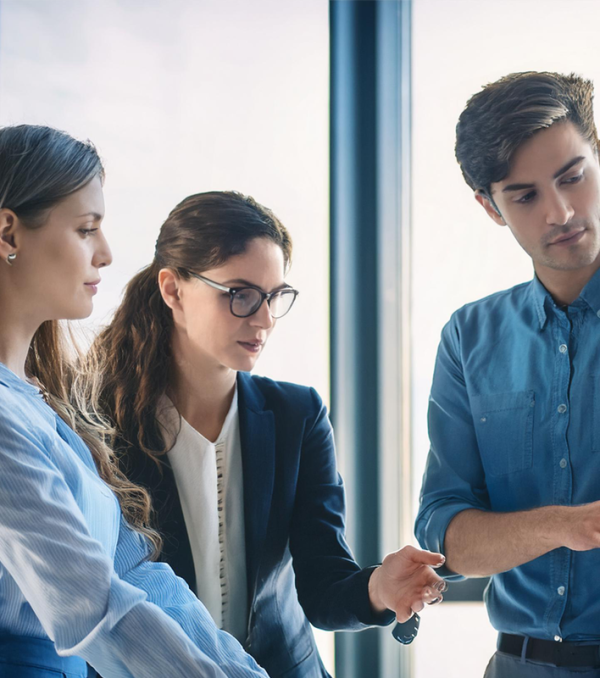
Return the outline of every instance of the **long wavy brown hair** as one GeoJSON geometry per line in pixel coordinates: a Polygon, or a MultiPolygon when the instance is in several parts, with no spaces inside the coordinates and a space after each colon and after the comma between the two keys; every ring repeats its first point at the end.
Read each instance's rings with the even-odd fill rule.
{"type": "Polygon", "coordinates": [[[126,287],[124,297],[111,322],[96,338],[88,355],[90,370],[99,374],[101,381],[98,391],[98,408],[115,426],[122,449],[144,452],[159,463],[158,458],[170,449],[174,441],[165,436],[156,416],[158,401],[168,387],[171,359],[172,311],[163,301],[158,284],[158,273],[163,268],[169,268],[183,279],[190,280],[190,271],[198,273],[223,265],[230,257],[244,253],[250,241],[259,238],[269,239],[281,247],[287,269],[291,261],[292,243],[288,231],[272,212],[249,197],[236,192],[208,192],[189,196],[174,208],[162,226],[158,238],[153,262],[134,276],[126,287]]]}
{"type": "MultiPolygon", "coordinates": [[[[158,555],[161,543],[159,535],[150,526],[150,499],[146,491],[130,482],[120,470],[114,454],[106,442],[112,439],[114,432],[107,420],[93,407],[93,399],[87,396],[96,392],[97,381],[94,375],[84,373],[85,365],[77,359],[76,346],[69,340],[64,326],[58,321],[47,321],[40,326],[33,337],[26,360],[25,372],[38,382],[47,402],[64,421],[82,438],[89,448],[100,476],[117,496],[124,516],[133,529],[145,535],[152,545],[152,557],[158,555]]],[[[65,133],[49,127],[29,125],[0,128],[0,207],[12,210],[25,227],[34,230],[42,228],[52,207],[97,177],[104,178],[103,165],[95,148],[91,143],[77,140],[65,133]]]]}

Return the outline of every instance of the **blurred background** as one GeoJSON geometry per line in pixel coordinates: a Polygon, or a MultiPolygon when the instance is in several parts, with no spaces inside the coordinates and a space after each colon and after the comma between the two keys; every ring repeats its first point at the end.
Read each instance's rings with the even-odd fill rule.
{"type": "MultiPolygon", "coordinates": [[[[600,83],[599,2],[585,0],[239,0],[0,0],[0,124],[37,123],[55,126],[96,143],[106,163],[106,230],[115,261],[104,273],[93,316],[82,327],[89,335],[109,319],[129,278],[152,259],[157,230],[171,209],[185,196],[199,191],[233,189],[248,193],[275,211],[294,237],[294,262],[287,281],[302,291],[293,312],[281,321],[256,369],[259,374],[314,386],[330,405],[349,502],[349,542],[363,565],[379,562],[386,552],[410,541],[427,450],[426,407],[439,333],[453,310],[467,302],[531,278],[531,265],[506,230],[495,226],[477,206],[453,159],[454,125],[467,99],[483,85],[509,72],[529,70],[575,71],[600,83]]],[[[388,629],[352,634],[318,634],[326,666],[340,678],[427,678],[443,672],[446,677],[479,678],[494,649],[495,637],[481,601],[482,584],[455,585],[444,605],[424,612],[418,641],[408,648],[395,644],[388,629]]]]}

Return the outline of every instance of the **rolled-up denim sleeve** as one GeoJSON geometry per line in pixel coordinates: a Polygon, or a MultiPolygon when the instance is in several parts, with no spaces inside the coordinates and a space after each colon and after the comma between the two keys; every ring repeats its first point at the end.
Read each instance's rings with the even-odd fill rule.
{"type": "MultiPolygon", "coordinates": [[[[491,510],[474,426],[467,386],[464,379],[460,329],[456,314],[444,328],[437,356],[428,410],[428,423],[430,448],[422,485],[419,510],[415,526],[415,534],[422,547],[432,551],[444,553],[445,534],[449,524],[457,514],[467,509],[491,510]]],[[[441,573],[448,578],[463,578],[447,569],[441,573]]]]}

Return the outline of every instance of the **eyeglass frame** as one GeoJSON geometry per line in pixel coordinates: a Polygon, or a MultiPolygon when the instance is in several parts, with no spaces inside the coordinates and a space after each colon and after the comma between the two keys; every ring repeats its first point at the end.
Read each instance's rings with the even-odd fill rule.
{"type": "Polygon", "coordinates": [[[269,310],[271,312],[270,303],[270,299],[284,291],[290,292],[294,292],[294,298],[287,311],[283,315],[276,317],[271,313],[271,315],[275,320],[284,317],[291,309],[300,291],[290,286],[276,290],[270,293],[263,292],[260,288],[251,285],[247,285],[235,288],[231,288],[211,280],[188,269],[187,273],[193,277],[220,291],[228,292],[230,296],[230,312],[234,317],[243,318],[250,317],[258,312],[266,299],[269,310]],[[261,301],[256,310],[244,316],[240,316],[233,312],[233,302],[235,294],[243,289],[253,289],[261,295],[261,301]]]}

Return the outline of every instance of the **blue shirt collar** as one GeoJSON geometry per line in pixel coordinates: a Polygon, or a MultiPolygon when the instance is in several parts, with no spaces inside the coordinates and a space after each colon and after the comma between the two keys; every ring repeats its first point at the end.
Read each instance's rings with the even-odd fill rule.
{"type": "MultiPolygon", "coordinates": [[[[536,275],[531,283],[530,292],[533,303],[539,323],[540,330],[543,329],[547,320],[547,309],[556,306],[550,294],[536,275]]],[[[583,289],[578,298],[573,302],[572,306],[580,306],[584,303],[592,310],[594,314],[600,317],[600,267],[594,274],[590,280],[583,289]]]]}
{"type": "Polygon", "coordinates": [[[25,381],[19,377],[12,371],[2,363],[0,361],[0,383],[7,387],[28,395],[41,396],[39,389],[35,386],[25,381]]]}
{"type": "Polygon", "coordinates": [[[600,269],[598,269],[584,288],[580,294],[579,299],[586,303],[590,308],[594,314],[600,317],[600,269]]]}
{"type": "Polygon", "coordinates": [[[530,292],[532,300],[538,319],[540,330],[544,328],[547,318],[546,307],[546,303],[553,303],[553,302],[548,292],[535,274],[530,286],[530,292]]]}

